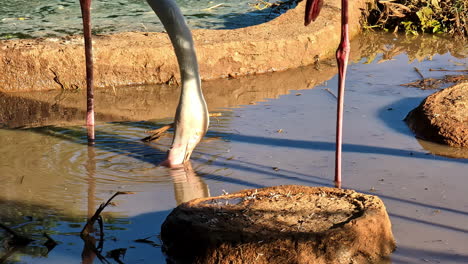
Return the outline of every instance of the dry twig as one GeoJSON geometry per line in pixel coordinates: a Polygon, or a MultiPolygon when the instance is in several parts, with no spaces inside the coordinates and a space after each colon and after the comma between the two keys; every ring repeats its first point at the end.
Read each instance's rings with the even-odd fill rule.
{"type": "Polygon", "coordinates": [[[88,236],[89,236],[89,226],[93,226],[96,221],[100,216],[100,215],[102,212],[110,203],[116,196],[124,194],[133,194],[133,192],[116,192],[112,197],[108,199],[106,203],[102,204],[101,204],[92,217],[90,217],[85,225],[82,230],[80,234],[80,235],[82,238],[88,236]]]}

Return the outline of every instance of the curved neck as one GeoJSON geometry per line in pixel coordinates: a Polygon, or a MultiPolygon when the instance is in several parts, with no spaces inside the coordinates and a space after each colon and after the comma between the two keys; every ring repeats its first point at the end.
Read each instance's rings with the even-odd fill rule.
{"type": "Polygon", "coordinates": [[[163,24],[170,38],[176,54],[180,70],[182,85],[182,94],[189,92],[187,89],[196,89],[199,94],[201,94],[201,89],[199,72],[196,54],[192,37],[192,35],[179,8],[173,0],[147,0],[147,1],[163,24]]]}

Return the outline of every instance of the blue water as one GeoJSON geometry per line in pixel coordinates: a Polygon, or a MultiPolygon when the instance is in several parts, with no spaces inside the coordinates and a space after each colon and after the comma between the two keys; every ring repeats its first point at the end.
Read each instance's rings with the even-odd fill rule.
{"type": "MultiPolygon", "coordinates": [[[[48,37],[57,37],[66,35],[79,34],[81,30],[81,12],[78,0],[38,0],[34,1],[18,0],[16,1],[2,1],[0,8],[0,39],[48,37]]],[[[233,1],[211,0],[177,0],[191,28],[229,29],[262,23],[275,17],[279,14],[277,10],[267,9],[259,10],[254,6],[258,0],[241,0],[233,1]]],[[[104,0],[96,1],[92,2],[92,14],[93,32],[105,34],[116,32],[137,31],[150,32],[163,30],[161,24],[145,0],[122,0],[118,1],[104,0]]],[[[274,2],[276,0],[268,0],[274,2]]]]}

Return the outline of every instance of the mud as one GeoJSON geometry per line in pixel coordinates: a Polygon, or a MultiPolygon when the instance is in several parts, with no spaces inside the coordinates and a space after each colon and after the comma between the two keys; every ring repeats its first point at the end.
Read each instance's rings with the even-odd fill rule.
{"type": "Polygon", "coordinates": [[[463,82],[435,93],[427,97],[418,107],[411,111],[405,119],[408,125],[418,137],[432,141],[458,147],[468,147],[468,82],[463,82]]]}
{"type": "Polygon", "coordinates": [[[390,254],[395,248],[390,222],[382,201],[375,196],[361,194],[348,190],[290,185],[251,190],[216,197],[195,199],[179,206],[169,215],[163,225],[161,234],[165,249],[169,256],[183,257],[180,263],[353,263],[373,263],[390,254]]]}
{"type": "MultiPolygon", "coordinates": [[[[200,64],[201,76],[203,80],[277,71],[313,64],[317,59],[332,57],[339,42],[340,16],[339,8],[340,0],[328,0],[316,22],[307,27],[303,26],[304,0],[295,8],[268,23],[234,30],[194,30],[193,34],[200,64]]],[[[0,90],[11,92],[62,89],[79,89],[85,87],[83,40],[79,35],[60,38],[13,40],[0,41],[0,90]]],[[[94,36],[95,82],[97,87],[109,87],[127,85],[164,83],[171,82],[179,78],[176,59],[167,34],[163,33],[128,33],[94,36]]],[[[361,9],[365,8],[366,0],[350,2],[350,33],[352,37],[360,32],[361,9]]]]}
{"type": "MultiPolygon", "coordinates": [[[[318,59],[313,65],[291,69],[285,71],[205,81],[202,85],[205,98],[211,111],[218,111],[227,107],[235,107],[254,104],[269,99],[276,99],[285,94],[289,93],[291,89],[298,90],[309,89],[327,81],[336,74],[336,62],[334,58],[328,59],[318,59]]],[[[13,128],[23,128],[56,125],[81,125],[85,119],[86,106],[85,91],[65,90],[6,93],[0,93],[0,105],[5,106],[0,108],[0,127],[13,128]]],[[[97,122],[123,121],[159,120],[173,117],[178,100],[179,88],[174,85],[147,85],[119,87],[108,89],[96,89],[95,94],[97,122]]],[[[364,58],[369,62],[376,58],[381,62],[386,62],[406,52],[410,60],[422,61],[433,56],[449,52],[456,58],[466,58],[463,42],[453,42],[452,39],[422,36],[412,37],[405,36],[405,41],[390,34],[373,34],[363,34],[351,41],[351,47],[350,62],[358,62],[364,58]],[[382,53],[382,57],[377,56],[382,53]]]]}
{"type": "Polygon", "coordinates": [[[451,147],[445,144],[438,143],[424,140],[419,138],[420,139],[417,139],[418,142],[424,150],[428,151],[429,154],[445,157],[460,159],[468,159],[468,148],[455,147],[451,147]]]}

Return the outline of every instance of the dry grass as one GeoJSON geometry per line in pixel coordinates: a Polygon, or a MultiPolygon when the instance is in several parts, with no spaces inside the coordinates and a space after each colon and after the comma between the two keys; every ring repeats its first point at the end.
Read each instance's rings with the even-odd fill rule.
{"type": "Polygon", "coordinates": [[[457,37],[466,38],[468,35],[468,1],[464,0],[377,0],[369,5],[367,19],[365,27],[369,29],[378,28],[388,31],[403,31],[409,34],[417,35],[421,33],[447,33],[457,37]]]}

